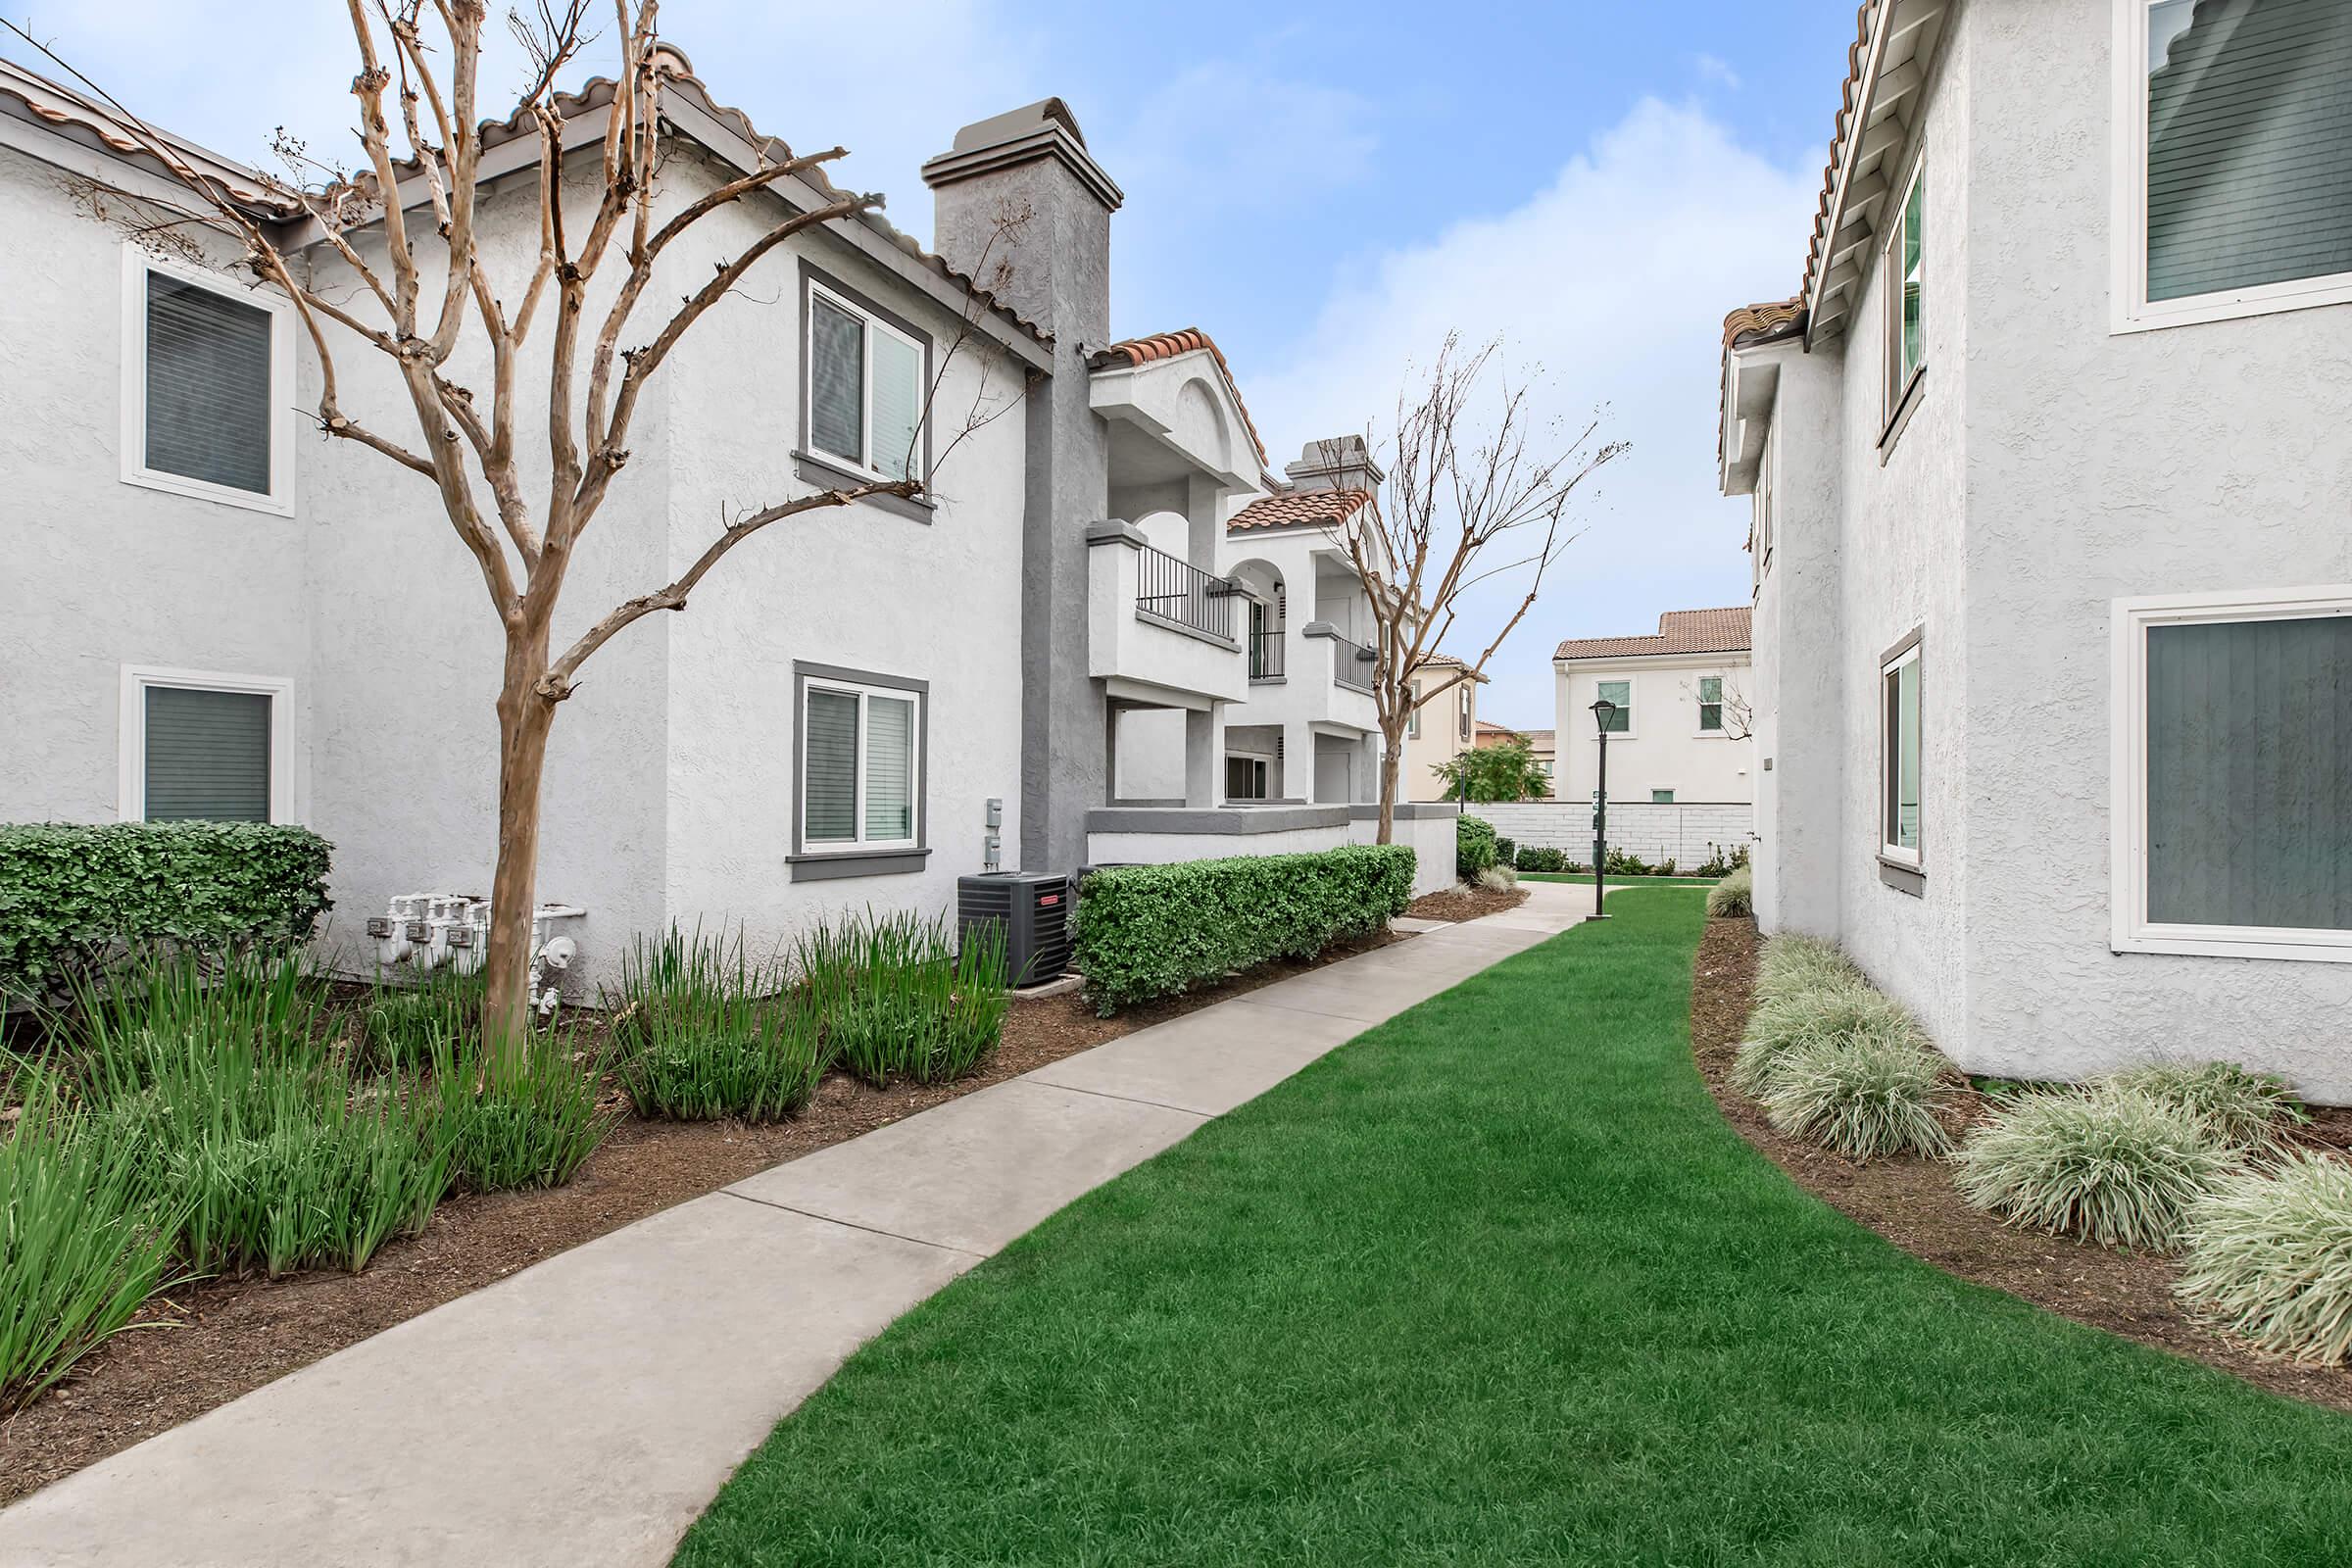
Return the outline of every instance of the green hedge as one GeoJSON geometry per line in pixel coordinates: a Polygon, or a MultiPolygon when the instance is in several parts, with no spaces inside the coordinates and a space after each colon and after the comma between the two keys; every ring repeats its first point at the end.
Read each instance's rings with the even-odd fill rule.
{"type": "Polygon", "coordinates": [[[332,846],[305,828],[252,823],[172,822],[153,823],[0,825],[0,997],[51,991],[70,974],[119,945],[161,941],[216,944],[273,938],[306,938],[330,903],[325,887],[332,846]]]}
{"type": "Polygon", "coordinates": [[[1279,958],[1312,958],[1335,941],[1370,935],[1410,903],[1418,860],[1408,845],[1351,846],[1316,853],[1240,858],[1106,869],[1090,874],[1081,888],[1076,916],[1075,958],[1090,1000],[1102,1013],[1178,993],[1279,958]]]}
{"type": "Polygon", "coordinates": [[[1490,822],[1468,815],[1457,818],[1456,873],[1460,881],[1474,881],[1483,872],[1496,866],[1499,859],[1497,834],[1490,822]]]}
{"type": "Polygon", "coordinates": [[[1559,873],[1567,867],[1565,853],[1557,848],[1524,846],[1517,851],[1516,869],[1523,871],[1559,873]]]}

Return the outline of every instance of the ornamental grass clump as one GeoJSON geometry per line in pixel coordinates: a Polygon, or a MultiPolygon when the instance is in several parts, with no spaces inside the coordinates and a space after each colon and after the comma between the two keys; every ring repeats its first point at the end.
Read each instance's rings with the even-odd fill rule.
{"type": "Polygon", "coordinates": [[[2232,1332],[2265,1349],[2308,1362],[2342,1363],[2352,1352],[2352,1162],[2298,1151],[2269,1169],[2241,1171],[2224,1178],[2189,1209],[2186,1219],[2186,1257],[2176,1290],[2184,1300],[2221,1320],[2232,1332]]]}
{"type": "Polygon", "coordinates": [[[895,1080],[942,1082],[967,1073],[997,1046],[1010,999],[1004,983],[1004,935],[995,926],[976,925],[958,949],[944,921],[902,912],[854,916],[808,932],[798,947],[794,965],[806,994],[822,1018],[828,1048],[845,1069],[877,1087],[895,1080]]]}
{"type": "Polygon", "coordinates": [[[619,990],[605,999],[613,1016],[613,1071],[640,1115],[684,1120],[731,1118],[772,1122],[803,1109],[829,1064],[817,1011],[807,997],[787,990],[778,966],[751,960],[739,936],[687,935],[674,926],[660,940],[639,939],[624,959],[619,990]]]}
{"type": "Polygon", "coordinates": [[[1753,876],[1751,867],[1741,865],[1723,877],[1707,894],[1706,910],[1710,917],[1743,916],[1752,913],[1753,876]]]}
{"type": "Polygon", "coordinates": [[[1906,1009],[1857,978],[1841,978],[1812,989],[1787,988],[1760,1001],[1751,1015],[1732,1071],[1732,1081],[1742,1093],[1762,1098],[1789,1053],[1803,1047],[1844,1043],[1872,1044],[1891,1053],[1926,1053],[1927,1039],[1906,1009]]]}
{"type": "Polygon", "coordinates": [[[1956,1183],[1965,1200],[2011,1223],[2106,1245],[2169,1252],[2181,1245],[2183,1211],[2214,1189],[2234,1164],[2234,1154],[2192,1115],[2143,1094],[2104,1086],[2024,1096],[1980,1129],[1956,1154],[1956,1183]]]}
{"type": "Polygon", "coordinates": [[[1832,943],[1800,935],[1776,935],[1764,944],[1758,966],[1757,995],[1762,1001],[1840,984],[1859,986],[1868,984],[1859,969],[1832,943]]]}
{"type": "Polygon", "coordinates": [[[477,1030],[438,1037],[431,1045],[436,1137],[449,1149],[451,1180],[476,1193],[556,1187],[567,1183],[609,1133],[614,1117],[599,1103],[601,1072],[596,1056],[579,1052],[573,1033],[534,1033],[525,1043],[520,1060],[494,1065],[485,1059],[477,1030]]]}
{"type": "Polygon", "coordinates": [[[2152,1063],[2125,1070],[2108,1080],[2118,1088],[2139,1093],[2190,1115],[2224,1144],[2244,1148],[2271,1142],[2281,1122],[2306,1122],[2310,1118],[2283,1080],[2273,1074],[2255,1072],[2229,1061],[2200,1063],[2152,1063]]]}
{"type": "Polygon", "coordinates": [[[1938,1115],[1953,1094],[1950,1071],[1938,1057],[1916,1044],[1876,1034],[1802,1039],[1778,1055],[1759,1098],[1773,1127],[1786,1136],[1801,1138],[1857,1160],[1905,1153],[1941,1155],[1950,1143],[1938,1115]]]}
{"type": "Polygon", "coordinates": [[[0,1137],[0,1417],[22,1408],[66,1374],[79,1358],[124,1327],[162,1283],[173,1251],[169,1210],[152,1169],[129,1145],[92,1136],[85,1118],[65,1105],[52,1088],[36,1084],[26,1095],[13,1132],[0,1137]]]}
{"type": "Polygon", "coordinates": [[[414,1074],[432,1063],[437,1041],[479,1031],[486,987],[486,971],[463,972],[445,963],[404,984],[378,977],[360,1018],[359,1045],[368,1063],[386,1070],[414,1074]]]}

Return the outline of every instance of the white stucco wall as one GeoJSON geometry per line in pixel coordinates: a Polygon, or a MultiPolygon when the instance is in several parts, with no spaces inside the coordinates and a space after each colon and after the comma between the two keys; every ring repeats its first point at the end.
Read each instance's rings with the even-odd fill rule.
{"type": "MultiPolygon", "coordinates": [[[[1754,817],[1750,804],[1670,805],[1619,801],[1608,808],[1607,847],[1629,853],[1654,864],[1671,858],[1681,872],[1690,872],[1718,852],[1728,857],[1751,843],[1754,817]]],[[[1472,803],[1468,814],[1485,819],[1517,846],[1559,849],[1573,861],[1590,864],[1593,844],[1592,808],[1589,802],[1544,801],[1510,803],[1472,803]]]]}
{"type": "Polygon", "coordinates": [[[1754,682],[1746,656],[1684,656],[1642,660],[1555,662],[1555,734],[1565,755],[1555,774],[1554,793],[1558,799],[1589,803],[1597,785],[1599,745],[1591,710],[1602,681],[1630,683],[1631,729],[1611,736],[1607,750],[1611,801],[1648,801],[1655,790],[1672,790],[1677,802],[1746,803],[1752,799],[1755,748],[1752,739],[1740,732],[1736,707],[1746,700],[1754,682]],[[1712,733],[1699,730],[1699,683],[1710,676],[1722,680],[1727,706],[1725,729],[1712,733]]]}

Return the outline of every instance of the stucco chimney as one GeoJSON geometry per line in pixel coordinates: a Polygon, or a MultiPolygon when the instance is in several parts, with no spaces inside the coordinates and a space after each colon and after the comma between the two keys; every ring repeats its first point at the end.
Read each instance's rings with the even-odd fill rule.
{"type": "Polygon", "coordinates": [[[1051,98],[970,124],[956,132],[951,151],[925,162],[921,173],[935,195],[935,249],[953,267],[968,274],[1026,318],[1065,342],[1099,348],[1108,341],[1109,217],[1123,203],[1123,194],[1088,151],[1074,116],[1060,98],[1051,98]],[[1018,218],[1018,228],[1003,233],[1003,224],[1018,218]]]}
{"type": "Polygon", "coordinates": [[[1299,459],[1287,465],[1284,472],[1298,489],[1359,489],[1377,493],[1386,472],[1372,457],[1361,434],[1320,439],[1306,443],[1299,459]]]}

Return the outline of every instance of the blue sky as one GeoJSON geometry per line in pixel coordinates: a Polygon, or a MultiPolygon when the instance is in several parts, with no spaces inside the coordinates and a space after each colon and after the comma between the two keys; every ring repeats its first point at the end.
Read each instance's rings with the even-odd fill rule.
{"type": "MultiPolygon", "coordinates": [[[[1548,653],[1560,637],[1646,632],[1660,611],[1745,601],[1744,506],[1713,494],[1718,324],[1732,306],[1793,292],[1853,25],[1851,7],[1820,0],[1687,0],[1679,5],[1427,3],[1102,5],[1099,0],[877,0],[832,9],[734,0],[667,0],[662,26],[719,97],[797,145],[847,144],[843,182],[891,194],[893,220],[927,240],[930,205],[915,169],[965,122],[1054,93],[1066,99],[1129,202],[1114,223],[1113,327],[1123,335],[1199,324],[1224,347],[1278,466],[1306,440],[1374,423],[1448,330],[1504,336],[1508,363],[1541,373],[1545,417],[1574,428],[1604,404],[1604,431],[1633,443],[1574,512],[1578,528],[1536,608],[1494,660],[1482,713],[1526,728],[1552,724],[1548,653]]],[[[333,0],[127,0],[21,8],[9,13],[145,116],[222,153],[260,163],[272,125],[285,124],[323,148],[347,145],[349,44],[333,0]]],[[[1450,651],[1472,656],[1517,596],[1496,584],[1470,607],[1450,651]]]]}

